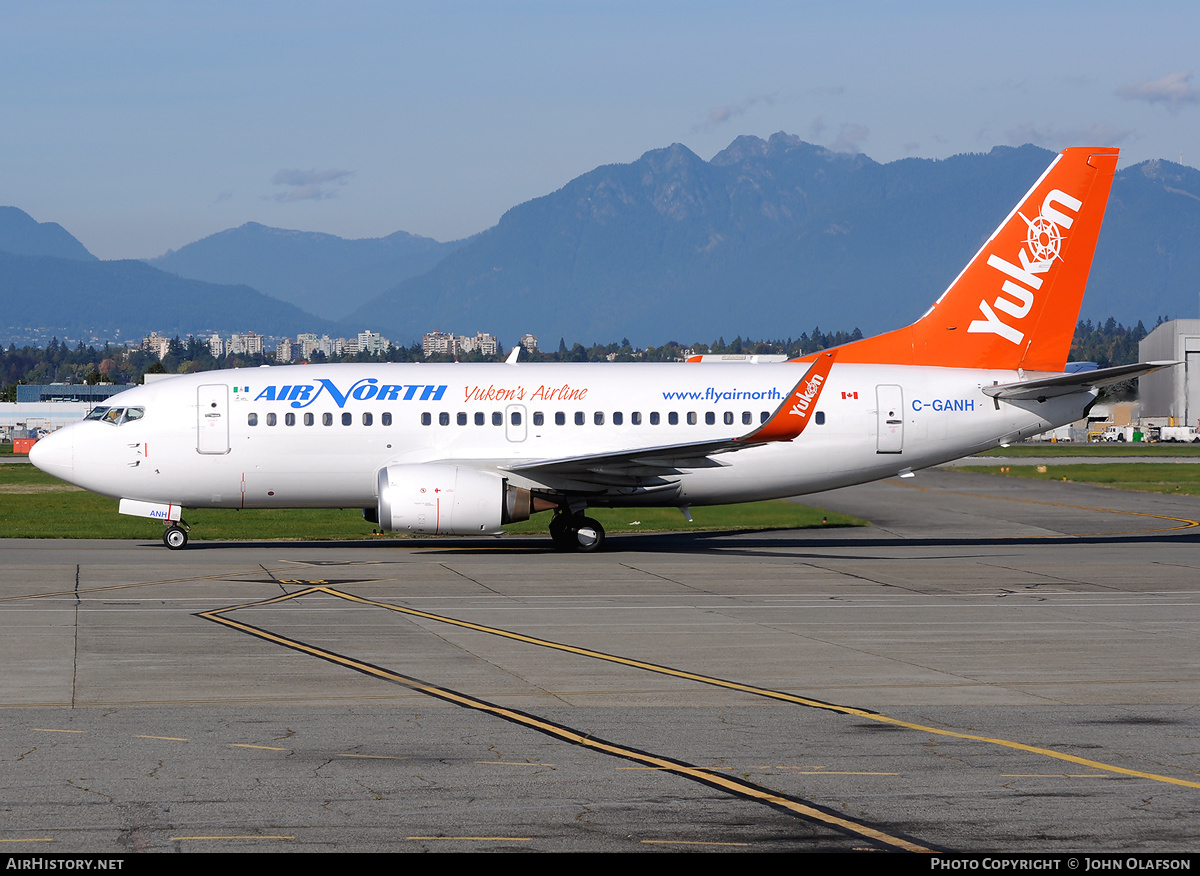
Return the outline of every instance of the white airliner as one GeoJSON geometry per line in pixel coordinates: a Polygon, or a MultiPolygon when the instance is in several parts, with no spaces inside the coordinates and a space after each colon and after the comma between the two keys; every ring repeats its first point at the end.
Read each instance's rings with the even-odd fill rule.
{"type": "Polygon", "coordinates": [[[68,482],[120,499],[119,512],[163,520],[165,545],[176,550],[188,542],[182,507],[243,508],[358,507],[384,530],[429,534],[490,535],[539,511],[555,511],[548,527],[556,548],[594,551],[604,542],[603,528],[583,512],[592,506],[689,506],[789,497],[913,472],[1081,419],[1101,387],[1172,363],[1147,363],[1071,374],[1064,369],[1119,153],[1112,148],[1073,148],[1062,152],[926,315],[906,328],[789,362],[765,364],[531,364],[338,364],[229,370],[176,377],[117,394],[83,420],[37,442],[30,456],[35,466],[68,482]]]}

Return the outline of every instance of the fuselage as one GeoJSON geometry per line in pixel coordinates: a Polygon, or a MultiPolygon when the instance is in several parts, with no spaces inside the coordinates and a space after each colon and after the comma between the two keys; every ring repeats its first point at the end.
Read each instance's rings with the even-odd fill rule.
{"type": "Polygon", "coordinates": [[[839,363],[831,371],[810,426],[797,439],[714,455],[707,464],[662,477],[645,489],[596,477],[584,485],[571,478],[509,471],[521,463],[732,438],[750,433],[780,407],[806,368],[804,364],[605,364],[349,364],[271,367],[183,375],[117,394],[105,404],[109,414],[67,427],[39,442],[33,461],[51,474],[95,492],[124,499],[198,507],[372,507],[378,500],[377,472],[389,465],[447,463],[499,474],[512,484],[553,497],[581,496],[590,505],[706,505],[791,496],[849,485],[928,467],[1078,419],[1094,399],[1094,390],[1037,402],[998,402],[983,394],[982,387],[1018,380],[1014,371],[839,363]]]}
{"type": "Polygon", "coordinates": [[[164,544],[178,550],[188,541],[180,507],[359,507],[384,530],[428,534],[485,535],[542,510],[556,510],[548,530],[557,549],[597,550],[604,543],[603,527],[583,513],[588,506],[695,505],[742,502],[810,493],[912,472],[1082,418],[1102,386],[1170,363],[1064,374],[1065,365],[1118,157],[1116,149],[1083,147],[1062,151],[930,309],[912,325],[787,363],[587,364],[349,364],[251,369],[184,375],[119,394],[85,420],[35,444],[30,459],[42,469],[97,492],[120,498],[120,511],[165,521],[164,544]]]}

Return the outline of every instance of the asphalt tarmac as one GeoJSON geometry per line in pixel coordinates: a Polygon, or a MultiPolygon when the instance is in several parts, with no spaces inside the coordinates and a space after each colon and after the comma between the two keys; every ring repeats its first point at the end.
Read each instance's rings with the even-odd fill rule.
{"type": "Polygon", "coordinates": [[[348,542],[206,542],[201,531],[181,553],[149,541],[0,541],[0,839],[6,852],[259,851],[916,851],[1195,852],[1200,798],[1200,676],[1196,639],[1200,586],[1200,500],[944,471],[805,498],[804,502],[870,519],[872,527],[784,532],[610,536],[602,555],[557,555],[546,538],[348,542]]]}

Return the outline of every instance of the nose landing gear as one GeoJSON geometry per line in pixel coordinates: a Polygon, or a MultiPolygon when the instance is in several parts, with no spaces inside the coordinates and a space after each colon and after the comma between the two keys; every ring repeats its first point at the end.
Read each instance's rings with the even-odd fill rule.
{"type": "Polygon", "coordinates": [[[179,550],[185,547],[188,541],[188,532],[190,528],[182,519],[177,523],[173,523],[164,530],[162,541],[168,549],[175,550],[179,550]]]}

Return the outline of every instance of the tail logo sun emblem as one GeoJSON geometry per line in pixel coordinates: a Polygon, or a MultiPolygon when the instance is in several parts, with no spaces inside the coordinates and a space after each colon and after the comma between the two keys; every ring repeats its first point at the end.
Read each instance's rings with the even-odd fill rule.
{"type": "Polygon", "coordinates": [[[1025,243],[1034,263],[1047,264],[1060,257],[1059,253],[1064,237],[1057,224],[1040,213],[1035,219],[1031,220],[1019,213],[1027,225],[1028,233],[1025,243]]]}

